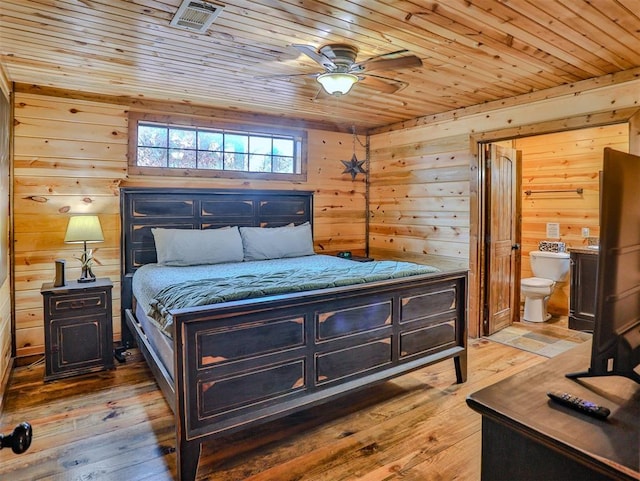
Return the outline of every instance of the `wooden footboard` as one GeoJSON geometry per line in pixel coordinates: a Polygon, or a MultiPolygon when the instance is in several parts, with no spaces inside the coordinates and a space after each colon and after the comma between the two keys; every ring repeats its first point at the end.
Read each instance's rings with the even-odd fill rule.
{"type": "Polygon", "coordinates": [[[445,359],[454,358],[458,383],[466,380],[466,271],[422,276],[349,287],[236,302],[205,308],[193,308],[174,312],[175,330],[175,413],[177,429],[179,480],[195,480],[201,442],[326,402],[348,393],[445,359]]]}

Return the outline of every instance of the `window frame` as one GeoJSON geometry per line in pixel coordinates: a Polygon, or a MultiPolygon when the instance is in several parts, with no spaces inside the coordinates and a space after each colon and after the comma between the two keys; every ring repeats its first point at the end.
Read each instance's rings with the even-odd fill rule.
{"type": "Polygon", "coordinates": [[[128,112],[128,169],[130,174],[148,176],[169,176],[185,178],[214,178],[271,180],[303,182],[307,180],[307,130],[290,129],[280,127],[226,122],[218,119],[197,117],[187,115],[169,114],[165,115],[152,113],[134,112],[128,112]],[[137,165],[138,133],[138,124],[142,123],[156,123],[163,126],[173,126],[191,128],[199,128],[217,130],[228,130],[234,132],[259,135],[276,136],[291,136],[300,144],[299,173],[251,172],[247,171],[162,167],[146,167],[137,165]]]}

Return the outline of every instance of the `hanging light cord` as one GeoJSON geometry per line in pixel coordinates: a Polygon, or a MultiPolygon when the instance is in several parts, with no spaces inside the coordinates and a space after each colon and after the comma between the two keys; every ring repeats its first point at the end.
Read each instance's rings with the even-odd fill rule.
{"type": "Polygon", "coordinates": [[[365,225],[365,256],[369,256],[369,221],[370,199],[370,157],[370,147],[368,137],[367,138],[366,143],[363,144],[357,136],[355,125],[352,125],[353,141],[353,154],[355,158],[356,144],[356,139],[361,147],[365,149],[365,164],[366,168],[364,173],[365,177],[365,210],[366,214],[365,225]]]}
{"type": "Polygon", "coordinates": [[[357,139],[359,145],[364,148],[366,148],[366,144],[363,144],[358,137],[356,133],[356,130],[355,125],[352,125],[353,143],[353,151],[355,154],[355,144],[357,139]]]}

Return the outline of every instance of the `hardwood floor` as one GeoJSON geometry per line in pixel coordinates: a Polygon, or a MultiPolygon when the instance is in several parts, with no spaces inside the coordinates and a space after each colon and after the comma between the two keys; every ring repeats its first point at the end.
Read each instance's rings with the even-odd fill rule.
{"type": "MultiPolygon", "coordinates": [[[[313,408],[246,432],[233,435],[204,444],[197,479],[226,481],[305,480],[329,481],[348,480],[453,480],[476,481],[480,479],[481,416],[468,408],[464,400],[468,394],[545,360],[543,357],[483,339],[470,341],[468,382],[456,385],[453,361],[446,361],[349,396],[329,406],[313,408]]],[[[134,350],[126,364],[117,364],[117,370],[43,383],[43,366],[15,368],[11,378],[4,412],[0,420],[0,432],[7,435],[19,421],[27,420],[33,425],[34,438],[30,450],[17,456],[9,449],[0,450],[0,478],[14,481],[51,480],[111,480],[126,481],[149,480],[174,480],[176,457],[172,414],[141,356],[134,350]]]]}

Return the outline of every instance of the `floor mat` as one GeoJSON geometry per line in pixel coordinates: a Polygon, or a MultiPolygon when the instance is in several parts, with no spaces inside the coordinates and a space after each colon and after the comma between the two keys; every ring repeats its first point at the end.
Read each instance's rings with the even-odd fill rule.
{"type": "Polygon", "coordinates": [[[492,335],[487,337],[487,339],[550,358],[555,356],[568,350],[591,338],[591,334],[578,331],[565,330],[561,331],[549,329],[544,332],[539,332],[528,329],[525,327],[511,325],[492,335]]]}

